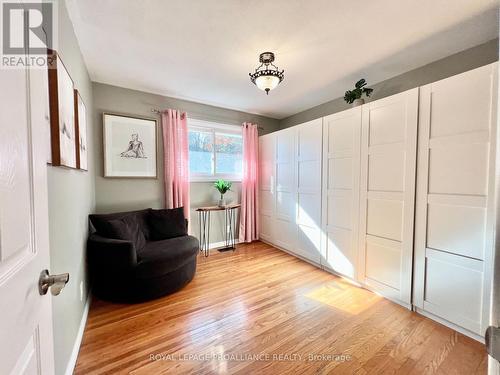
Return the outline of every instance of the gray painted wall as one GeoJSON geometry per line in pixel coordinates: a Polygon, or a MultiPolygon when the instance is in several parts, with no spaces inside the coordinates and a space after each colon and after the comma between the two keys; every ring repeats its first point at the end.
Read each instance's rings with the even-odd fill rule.
{"type": "MultiPolygon", "coordinates": [[[[374,84],[369,84],[374,90],[372,97],[364,100],[367,102],[379,99],[445,78],[491,63],[498,60],[498,38],[485,43],[449,56],[408,72],[381,82],[374,84]]],[[[301,112],[280,120],[280,129],[282,129],[318,118],[350,108],[341,97],[301,112]]],[[[364,77],[370,83],[369,77],[364,77]]]]}
{"type": "MultiPolygon", "coordinates": [[[[240,124],[246,121],[255,122],[265,129],[259,133],[263,134],[279,130],[279,121],[256,115],[162,96],[94,82],[93,86],[94,104],[94,128],[96,168],[96,211],[102,213],[138,209],[149,207],[160,208],[164,206],[163,197],[163,170],[161,128],[158,133],[158,141],[159,145],[158,156],[159,174],[158,179],[112,179],[103,177],[102,116],[103,112],[110,112],[127,114],[160,119],[157,115],[151,112],[152,108],[163,109],[170,108],[185,111],[193,118],[230,124],[240,124]]],[[[191,225],[192,233],[198,235],[198,225],[197,216],[193,210],[198,206],[215,204],[219,198],[211,183],[193,182],[191,186],[191,225]]],[[[223,237],[223,213],[217,213],[212,216],[211,243],[222,241],[223,237]]],[[[239,202],[241,183],[235,183],[231,192],[226,193],[227,201],[239,202]]]]}
{"type": "MultiPolygon", "coordinates": [[[[88,172],[65,168],[48,166],[48,187],[51,272],[56,273],[70,272],[70,281],[61,294],[53,299],[53,316],[55,363],[56,374],[63,374],[66,370],[76,339],[88,293],[85,266],[85,249],[88,229],[87,215],[95,209],[95,178],[93,145],[89,144],[89,168],[88,172]]],[[[58,35],[59,41],[58,52],[74,82],[75,87],[79,90],[86,105],[88,126],[88,139],[93,140],[93,115],[92,84],[82,58],[78,44],[65,5],[65,1],[60,1],[58,7],[58,35]]]]}
{"type": "MultiPolygon", "coordinates": [[[[160,151],[158,157],[160,174],[158,180],[136,179],[103,179],[102,148],[102,112],[113,112],[152,117],[151,108],[176,108],[187,112],[193,117],[210,121],[239,124],[245,121],[252,121],[264,127],[263,134],[346,109],[347,105],[339,98],[281,120],[272,119],[237,111],[96,83],[91,83],[80,52],[76,38],[63,1],[59,1],[59,52],[86,104],[88,113],[88,131],[89,147],[89,172],[84,172],[62,168],[48,167],[49,208],[51,257],[51,271],[55,273],[69,272],[71,276],[69,283],[61,295],[53,299],[54,340],[56,373],[63,374],[66,369],[77,334],[87,296],[87,280],[85,274],[85,244],[87,236],[87,215],[91,212],[108,212],[149,207],[162,207],[162,160],[160,151]]],[[[497,39],[379,83],[375,84],[374,100],[490,63],[498,59],[498,43],[497,39]]],[[[218,197],[214,188],[208,183],[191,183],[191,207],[215,203],[218,197]]],[[[222,241],[222,216],[216,217],[212,229],[212,242],[222,241]]],[[[240,196],[240,184],[236,183],[232,191],[226,195],[228,199],[237,202],[240,196]]],[[[192,215],[192,228],[197,228],[196,215],[192,215]]],[[[159,136],[159,150],[163,147],[159,136]]]]}

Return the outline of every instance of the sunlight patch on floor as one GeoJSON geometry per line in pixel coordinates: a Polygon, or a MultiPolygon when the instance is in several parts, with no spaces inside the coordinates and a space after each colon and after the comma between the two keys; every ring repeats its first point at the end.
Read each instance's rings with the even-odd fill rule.
{"type": "Polygon", "coordinates": [[[375,294],[363,289],[352,286],[342,280],[331,282],[332,283],[325,284],[315,289],[304,295],[305,297],[329,306],[343,311],[350,314],[356,315],[376,304],[382,298],[375,294]]]}

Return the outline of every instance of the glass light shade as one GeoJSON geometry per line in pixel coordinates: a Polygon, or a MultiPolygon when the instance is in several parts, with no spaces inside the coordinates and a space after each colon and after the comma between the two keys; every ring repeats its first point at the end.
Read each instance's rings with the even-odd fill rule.
{"type": "Polygon", "coordinates": [[[258,88],[262,90],[267,91],[271,90],[277,87],[280,81],[278,77],[277,76],[269,75],[262,75],[264,76],[260,76],[255,79],[255,83],[258,88]]]}

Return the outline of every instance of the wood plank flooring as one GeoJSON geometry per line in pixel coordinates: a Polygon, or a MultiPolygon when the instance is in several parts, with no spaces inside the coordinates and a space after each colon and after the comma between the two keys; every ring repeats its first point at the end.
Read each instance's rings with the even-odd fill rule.
{"type": "Polygon", "coordinates": [[[233,253],[213,251],[209,258],[199,257],[197,274],[192,282],[179,292],[155,301],[133,305],[114,304],[94,299],[90,311],[75,371],[76,374],[274,374],[432,374],[486,374],[487,359],[484,345],[372,293],[261,242],[241,246],[233,253]]]}

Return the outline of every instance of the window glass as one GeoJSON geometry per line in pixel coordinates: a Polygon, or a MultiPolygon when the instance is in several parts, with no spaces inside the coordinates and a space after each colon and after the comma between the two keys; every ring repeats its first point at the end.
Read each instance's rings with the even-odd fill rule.
{"type": "Polygon", "coordinates": [[[241,179],[242,171],[242,161],[243,147],[242,136],[240,127],[201,121],[197,120],[191,120],[189,127],[189,164],[191,180],[196,181],[213,181],[219,178],[224,179],[237,180],[241,179]]]}
{"type": "Polygon", "coordinates": [[[242,175],[242,136],[240,135],[220,133],[215,133],[215,153],[216,151],[215,160],[215,169],[217,174],[242,175]]]}
{"type": "Polygon", "coordinates": [[[189,130],[189,166],[191,174],[204,174],[211,175],[214,173],[213,166],[213,133],[195,130],[189,130]]]}

